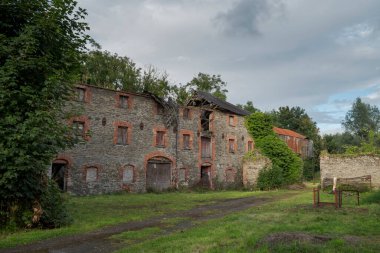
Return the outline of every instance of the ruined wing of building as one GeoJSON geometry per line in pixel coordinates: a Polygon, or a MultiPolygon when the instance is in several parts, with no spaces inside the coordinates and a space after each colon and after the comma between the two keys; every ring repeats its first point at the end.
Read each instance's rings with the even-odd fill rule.
{"type": "Polygon", "coordinates": [[[171,101],[165,101],[151,94],[140,94],[118,91],[85,85],[76,87],[75,100],[71,104],[82,107],[82,114],[70,119],[68,124],[73,127],[75,134],[79,141],[74,147],[59,154],[52,163],[50,174],[57,182],[62,190],[80,195],[105,193],[121,191],[142,192],[152,190],[159,191],[170,188],[187,187],[198,185],[213,188],[217,185],[239,184],[242,180],[242,158],[245,153],[254,148],[254,143],[244,125],[244,117],[248,112],[204,92],[195,92],[185,106],[179,106],[171,101]]]}
{"type": "Polygon", "coordinates": [[[310,158],[313,156],[313,141],[302,135],[292,130],[275,127],[274,126],[273,130],[278,136],[281,139],[286,143],[291,150],[303,158],[303,159],[310,158]]]}

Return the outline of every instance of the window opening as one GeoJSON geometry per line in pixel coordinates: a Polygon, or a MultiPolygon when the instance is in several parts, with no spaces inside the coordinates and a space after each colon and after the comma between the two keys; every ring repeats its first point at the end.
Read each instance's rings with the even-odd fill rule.
{"type": "Polygon", "coordinates": [[[202,111],[201,116],[201,125],[202,131],[209,131],[210,127],[210,116],[212,112],[210,111],[202,111]]]}
{"type": "Polygon", "coordinates": [[[207,137],[201,137],[201,154],[202,158],[211,158],[211,139],[207,137]]]}
{"type": "Polygon", "coordinates": [[[185,119],[189,119],[190,117],[190,109],[186,108],[184,108],[183,111],[183,118],[185,119]]]}
{"type": "Polygon", "coordinates": [[[164,138],[165,132],[163,131],[157,131],[156,136],[156,145],[159,146],[163,147],[165,143],[164,142],[164,138]]]}
{"type": "Polygon", "coordinates": [[[76,88],[76,99],[79,101],[85,101],[85,89],[83,88],[76,88]]]}
{"type": "Polygon", "coordinates": [[[117,144],[123,145],[127,145],[128,143],[128,127],[120,126],[118,128],[118,135],[117,144]]]}
{"type": "Polygon", "coordinates": [[[235,151],[235,140],[233,139],[229,139],[229,151],[230,153],[234,153],[235,151]]]}
{"type": "Polygon", "coordinates": [[[184,134],[183,137],[183,148],[186,149],[190,149],[190,135],[188,134],[184,134]]]}
{"type": "Polygon", "coordinates": [[[253,151],[253,141],[248,141],[248,151],[253,151]]]}
{"type": "Polygon", "coordinates": [[[128,96],[122,95],[120,95],[119,98],[120,108],[128,108],[128,98],[129,100],[128,96]]]}

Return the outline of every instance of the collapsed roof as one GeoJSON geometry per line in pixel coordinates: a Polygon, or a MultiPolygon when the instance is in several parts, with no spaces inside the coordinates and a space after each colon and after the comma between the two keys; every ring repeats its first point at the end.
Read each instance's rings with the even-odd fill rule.
{"type": "Polygon", "coordinates": [[[200,91],[194,91],[193,94],[190,99],[187,103],[186,105],[189,106],[207,106],[211,108],[212,109],[216,109],[222,111],[226,111],[235,114],[243,116],[249,115],[251,113],[234,105],[226,101],[220,99],[206,92],[200,91]]]}

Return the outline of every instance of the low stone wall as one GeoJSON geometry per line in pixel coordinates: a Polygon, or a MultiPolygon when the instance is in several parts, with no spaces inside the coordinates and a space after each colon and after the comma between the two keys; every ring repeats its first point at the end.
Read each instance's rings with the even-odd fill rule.
{"type": "Polygon", "coordinates": [[[333,155],[325,155],[320,157],[320,166],[321,182],[323,182],[324,178],[350,178],[359,177],[367,175],[371,175],[372,186],[376,188],[380,188],[380,156],[367,155],[357,156],[333,155]]]}
{"type": "Polygon", "coordinates": [[[245,188],[252,188],[256,186],[259,173],[262,169],[266,168],[270,168],[272,165],[270,159],[256,152],[254,156],[244,159],[243,164],[243,183],[245,188]]]}

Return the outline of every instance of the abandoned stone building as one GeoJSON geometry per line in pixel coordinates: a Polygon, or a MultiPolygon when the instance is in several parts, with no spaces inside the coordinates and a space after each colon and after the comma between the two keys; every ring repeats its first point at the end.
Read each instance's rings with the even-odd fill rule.
{"type": "Polygon", "coordinates": [[[274,126],[273,130],[277,135],[277,136],[285,142],[291,150],[300,156],[300,157],[304,159],[309,158],[313,156],[313,141],[302,135],[292,130],[275,127],[274,126]]]}
{"type": "Polygon", "coordinates": [[[254,143],[244,126],[244,117],[248,112],[204,92],[196,92],[185,106],[178,106],[172,102],[166,102],[150,94],[138,94],[111,90],[87,85],[76,87],[76,100],[69,104],[83,108],[81,115],[70,119],[68,123],[72,126],[80,142],[72,148],[57,155],[51,166],[51,175],[58,183],[61,189],[78,195],[106,193],[119,191],[144,192],[151,189],[160,191],[169,188],[188,187],[200,184],[207,187],[214,188],[216,184],[225,185],[242,182],[242,158],[245,153],[254,148],[254,143]]]}

